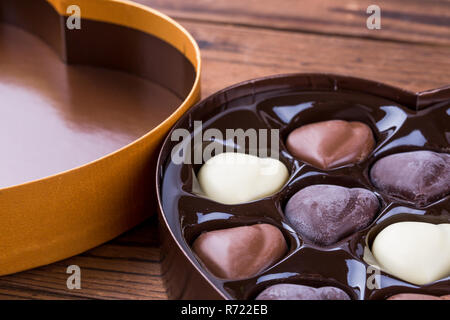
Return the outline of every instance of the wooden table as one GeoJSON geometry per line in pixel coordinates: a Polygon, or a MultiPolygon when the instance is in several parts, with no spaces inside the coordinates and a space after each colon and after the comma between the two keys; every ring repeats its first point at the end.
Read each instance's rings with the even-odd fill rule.
{"type": "MultiPolygon", "coordinates": [[[[312,0],[308,1],[292,0],[137,0],[173,17],[189,30],[198,42],[202,51],[203,65],[203,97],[232,84],[250,78],[279,73],[298,72],[327,72],[351,75],[380,81],[416,91],[439,87],[450,84],[450,0],[391,0],[387,1],[361,0],[312,0]],[[367,6],[377,4],[381,9],[381,30],[370,30],[366,28],[367,6]]],[[[156,219],[151,219],[145,223],[115,240],[75,257],[36,269],[9,276],[0,277],[0,299],[166,299],[161,277],[156,219]],[[82,289],[69,291],[66,286],[66,267],[73,264],[80,265],[82,274],[82,289]]]]}

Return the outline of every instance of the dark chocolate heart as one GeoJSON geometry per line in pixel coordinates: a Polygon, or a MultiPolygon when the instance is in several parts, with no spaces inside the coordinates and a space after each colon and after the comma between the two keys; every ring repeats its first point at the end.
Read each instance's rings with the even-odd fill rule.
{"type": "Polygon", "coordinates": [[[332,185],[314,185],[305,188],[296,193],[288,202],[285,209],[285,215],[293,227],[298,233],[307,238],[320,245],[329,245],[338,241],[344,237],[365,227],[373,220],[379,207],[379,202],[376,196],[371,192],[365,189],[359,188],[348,188],[332,185]]]}
{"type": "Polygon", "coordinates": [[[291,284],[278,284],[269,287],[262,292],[257,296],[256,300],[351,300],[347,293],[340,289],[335,287],[326,287],[316,288],[307,286],[291,284]]]}
{"type": "Polygon", "coordinates": [[[424,206],[450,193],[450,154],[427,151],[414,151],[395,154],[387,156],[377,161],[372,168],[370,173],[372,181],[376,187],[387,194],[412,202],[419,206],[424,206]]]}

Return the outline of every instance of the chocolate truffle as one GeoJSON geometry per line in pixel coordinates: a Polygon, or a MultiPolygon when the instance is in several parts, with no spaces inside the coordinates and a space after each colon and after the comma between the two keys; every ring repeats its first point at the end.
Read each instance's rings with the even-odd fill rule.
{"type": "Polygon", "coordinates": [[[400,222],[389,225],[378,234],[375,238],[372,247],[373,256],[380,265],[383,270],[401,279],[417,285],[423,285],[440,279],[450,275],[450,224],[442,224],[438,225],[422,222],[400,222]]]}
{"type": "Polygon", "coordinates": [[[428,151],[415,151],[411,152],[400,153],[387,156],[377,161],[372,168],[370,173],[373,184],[383,192],[401,199],[412,202],[419,206],[424,206],[450,193],[450,155],[428,151]]]}
{"type": "Polygon", "coordinates": [[[374,218],[379,208],[379,202],[376,196],[371,192],[365,189],[359,188],[349,188],[333,185],[314,185],[305,188],[296,193],[288,202],[285,209],[285,214],[290,223],[298,233],[307,238],[320,245],[330,245],[351,234],[367,226],[374,218]]]}
{"type": "Polygon", "coordinates": [[[272,265],[283,257],[287,251],[287,245],[283,235],[279,229],[269,224],[258,224],[250,226],[245,226],[219,230],[203,233],[196,240],[193,245],[193,250],[209,271],[214,275],[220,278],[233,280],[245,278],[253,276],[272,265]]]}
{"type": "Polygon", "coordinates": [[[215,156],[207,161],[201,168],[198,174],[198,178],[201,189],[207,197],[215,201],[226,204],[236,204],[251,201],[271,195],[280,190],[288,178],[289,173],[286,167],[281,161],[270,158],[261,158],[251,155],[240,153],[227,152],[215,156]]]}
{"type": "Polygon", "coordinates": [[[421,294],[405,293],[401,293],[403,294],[397,294],[390,297],[386,300],[450,300],[450,296],[449,295],[440,297],[436,296],[421,294]]]}
{"type": "Polygon", "coordinates": [[[340,120],[330,120],[301,126],[290,133],[287,139],[287,147],[290,153],[297,158],[306,162],[320,169],[330,169],[349,164],[357,163],[365,160],[374,148],[375,142],[372,131],[369,126],[361,122],[351,122],[340,120]]]}
{"type": "Polygon", "coordinates": [[[335,287],[326,287],[316,288],[302,285],[288,284],[278,284],[269,287],[263,291],[257,296],[256,300],[351,300],[347,293],[340,289],[335,287]]]}

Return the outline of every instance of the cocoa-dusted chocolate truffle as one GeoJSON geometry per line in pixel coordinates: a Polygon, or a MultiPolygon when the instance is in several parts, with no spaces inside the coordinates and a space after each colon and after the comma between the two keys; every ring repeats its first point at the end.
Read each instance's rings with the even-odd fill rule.
{"type": "Polygon", "coordinates": [[[218,277],[233,280],[250,277],[267,268],[282,258],[287,251],[287,245],[284,237],[279,229],[269,224],[258,224],[254,225],[230,228],[207,232],[200,235],[193,244],[193,249],[196,254],[211,273],[218,277]]]}
{"type": "Polygon", "coordinates": [[[351,122],[340,120],[330,120],[301,126],[290,133],[287,139],[287,147],[290,153],[297,158],[306,162],[318,168],[325,169],[330,169],[349,164],[358,163],[366,159],[373,149],[375,144],[373,134],[369,126],[361,122],[351,122]]]}
{"type": "Polygon", "coordinates": [[[260,293],[256,298],[256,300],[351,300],[347,293],[340,289],[339,288],[327,286],[327,287],[316,288],[302,285],[288,284],[278,284],[269,287],[260,293]]]}
{"type": "Polygon", "coordinates": [[[288,202],[285,209],[285,215],[293,227],[298,233],[307,238],[320,245],[330,245],[351,234],[367,226],[374,218],[379,208],[379,202],[376,196],[371,192],[365,189],[359,188],[349,188],[333,185],[314,185],[305,188],[296,193],[288,202]]]}
{"type": "Polygon", "coordinates": [[[401,293],[403,294],[397,294],[390,297],[386,300],[450,300],[450,295],[440,296],[436,296],[421,294],[405,293],[401,293]]]}
{"type": "Polygon", "coordinates": [[[448,154],[429,151],[414,151],[395,154],[387,156],[377,161],[372,168],[370,172],[371,179],[373,183],[377,188],[386,193],[404,200],[412,202],[420,206],[424,206],[450,193],[450,155],[448,154]]]}
{"type": "Polygon", "coordinates": [[[215,201],[226,204],[236,204],[251,201],[271,195],[280,190],[288,178],[289,173],[285,165],[280,160],[269,158],[261,158],[256,156],[240,153],[226,152],[215,156],[208,160],[201,168],[198,174],[198,179],[202,190],[207,197],[215,201]]]}
{"type": "Polygon", "coordinates": [[[422,285],[450,276],[450,224],[441,224],[437,225],[429,223],[421,222],[406,221],[392,224],[383,229],[375,238],[372,247],[372,254],[383,270],[401,279],[417,285],[422,285]]]}

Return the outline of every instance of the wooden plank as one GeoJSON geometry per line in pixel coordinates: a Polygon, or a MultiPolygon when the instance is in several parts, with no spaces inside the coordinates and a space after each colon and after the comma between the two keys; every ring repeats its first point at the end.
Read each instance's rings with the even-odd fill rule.
{"type": "Polygon", "coordinates": [[[353,36],[400,41],[421,42],[450,45],[450,1],[446,0],[361,0],[357,1],[353,0],[283,0],[279,1],[267,0],[151,0],[134,0],[157,9],[176,19],[185,19],[268,28],[292,31],[348,36],[353,36]],[[368,5],[377,4],[381,9],[381,30],[369,30],[365,24],[369,16],[366,12],[368,5]]]}
{"type": "Polygon", "coordinates": [[[201,47],[203,63],[203,97],[227,86],[247,79],[279,73],[302,72],[322,72],[343,74],[376,80],[414,91],[426,90],[450,84],[450,47],[375,41],[363,39],[295,33],[230,26],[226,26],[184,21],[183,25],[191,32],[201,47]]]}
{"type": "Polygon", "coordinates": [[[157,232],[156,221],[153,219],[118,238],[106,244],[93,249],[81,255],[43,267],[8,276],[0,277],[0,299],[147,299],[166,299],[167,295],[162,283],[160,265],[160,255],[157,232]],[[69,275],[66,272],[68,265],[78,265],[81,270],[81,290],[69,290],[65,284],[69,275]]]}

